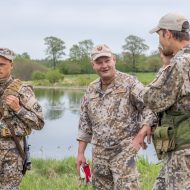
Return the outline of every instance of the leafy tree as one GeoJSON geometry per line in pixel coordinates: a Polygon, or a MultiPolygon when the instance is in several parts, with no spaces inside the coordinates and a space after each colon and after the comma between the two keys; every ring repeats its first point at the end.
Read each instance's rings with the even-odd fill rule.
{"type": "Polygon", "coordinates": [[[25,59],[31,60],[30,59],[30,55],[26,52],[21,53],[23,54],[17,54],[16,58],[25,59]]]}
{"type": "Polygon", "coordinates": [[[65,55],[64,51],[63,51],[66,47],[64,46],[65,42],[58,38],[52,36],[44,38],[45,44],[46,45],[47,45],[46,53],[48,56],[47,58],[52,60],[53,64],[53,69],[57,68],[56,67],[56,64],[59,58],[60,58],[64,55],[65,55]]]}
{"type": "Polygon", "coordinates": [[[93,44],[92,40],[84,40],[82,41],[77,44],[75,44],[71,47],[69,55],[72,62],[73,61],[81,63],[85,62],[89,62],[90,58],[90,53],[92,49],[94,44],[93,44]]]}
{"type": "Polygon", "coordinates": [[[81,52],[84,58],[85,57],[89,57],[90,55],[90,53],[94,45],[92,41],[93,40],[85,40],[80,42],[79,41],[79,46],[81,50],[81,52]]]}
{"type": "Polygon", "coordinates": [[[71,60],[72,61],[80,61],[82,59],[82,55],[79,45],[75,44],[71,47],[69,55],[71,60]]]}
{"type": "Polygon", "coordinates": [[[142,55],[143,52],[149,49],[149,47],[144,43],[144,39],[141,38],[137,36],[131,35],[130,35],[126,38],[125,39],[125,43],[122,47],[125,52],[127,55],[133,66],[133,70],[135,73],[136,67],[137,66],[135,66],[137,62],[139,56],[142,55]]]}
{"type": "Polygon", "coordinates": [[[160,58],[159,55],[154,55],[150,56],[147,60],[148,66],[149,66],[148,70],[149,68],[149,71],[156,72],[162,67],[162,63],[160,58]]]}
{"type": "Polygon", "coordinates": [[[32,73],[36,71],[45,72],[47,71],[47,68],[40,64],[37,64],[34,60],[28,59],[21,57],[17,56],[14,62],[13,74],[15,78],[18,78],[22,80],[31,80],[32,78],[32,73]]]}

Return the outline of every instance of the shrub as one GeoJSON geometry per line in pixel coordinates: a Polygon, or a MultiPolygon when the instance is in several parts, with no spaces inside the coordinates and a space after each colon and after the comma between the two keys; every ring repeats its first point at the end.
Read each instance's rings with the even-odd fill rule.
{"type": "Polygon", "coordinates": [[[34,71],[32,74],[32,80],[40,80],[45,79],[45,73],[38,71],[34,71]]]}
{"type": "Polygon", "coordinates": [[[13,74],[13,76],[16,78],[20,78],[18,79],[24,80],[26,81],[31,80],[32,76],[32,73],[37,71],[42,72],[46,72],[48,69],[45,67],[41,65],[35,63],[35,61],[27,59],[19,59],[17,58],[14,63],[13,74]]]}
{"type": "Polygon", "coordinates": [[[59,81],[61,79],[63,79],[63,77],[61,73],[57,70],[51,70],[49,71],[48,71],[46,75],[46,79],[48,79],[50,83],[55,83],[59,81]]]}

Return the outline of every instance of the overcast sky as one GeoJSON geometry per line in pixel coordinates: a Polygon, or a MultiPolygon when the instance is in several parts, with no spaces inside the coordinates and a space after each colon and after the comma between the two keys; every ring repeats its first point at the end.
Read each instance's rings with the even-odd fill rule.
{"type": "Polygon", "coordinates": [[[124,39],[130,34],[138,36],[144,39],[146,44],[150,47],[149,53],[150,52],[157,49],[158,39],[156,34],[152,35],[148,33],[149,30],[156,26],[161,16],[169,12],[178,12],[183,14],[190,19],[190,0],[2,0],[0,6],[0,21],[1,25],[0,32],[0,47],[7,47],[20,54],[24,52],[28,52],[32,59],[42,59],[46,57],[45,52],[44,38],[48,36],[54,36],[60,38],[65,42],[67,55],[72,45],[87,39],[91,39],[95,45],[101,43],[105,43],[111,47],[115,53],[122,53],[122,46],[125,42],[124,39]]]}

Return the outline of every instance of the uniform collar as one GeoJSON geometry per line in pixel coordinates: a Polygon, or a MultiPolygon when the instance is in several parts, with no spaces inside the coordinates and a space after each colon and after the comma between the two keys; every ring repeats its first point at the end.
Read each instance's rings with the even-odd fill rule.
{"type": "Polygon", "coordinates": [[[177,57],[184,53],[185,51],[189,50],[190,52],[190,44],[187,45],[180,49],[172,59],[177,57]]]}
{"type": "Polygon", "coordinates": [[[112,91],[112,90],[117,88],[122,85],[121,83],[120,76],[120,72],[116,70],[116,74],[115,78],[110,84],[105,92],[101,89],[101,80],[100,78],[96,84],[96,92],[101,93],[108,93],[112,91]]]}
{"type": "Polygon", "coordinates": [[[0,80],[0,87],[4,86],[5,85],[11,81],[12,79],[12,77],[10,75],[9,77],[1,79],[0,80]]]}

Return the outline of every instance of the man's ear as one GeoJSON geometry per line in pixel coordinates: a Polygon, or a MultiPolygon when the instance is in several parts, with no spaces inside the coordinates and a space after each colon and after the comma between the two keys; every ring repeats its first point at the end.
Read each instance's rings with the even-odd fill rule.
{"type": "Polygon", "coordinates": [[[13,62],[10,62],[11,67],[10,71],[12,72],[13,68],[14,67],[13,62]]]}
{"type": "Polygon", "coordinates": [[[168,30],[166,30],[165,37],[169,39],[169,38],[173,37],[172,33],[168,30]]]}

